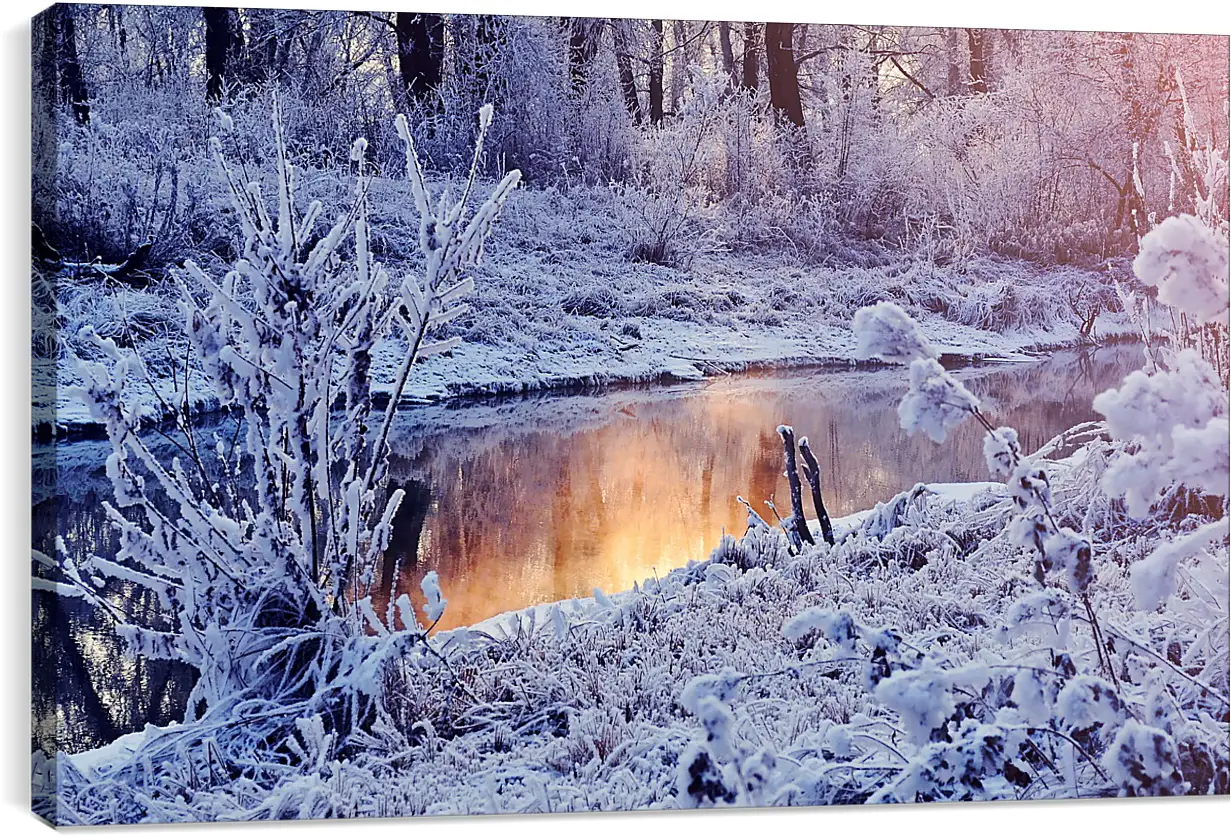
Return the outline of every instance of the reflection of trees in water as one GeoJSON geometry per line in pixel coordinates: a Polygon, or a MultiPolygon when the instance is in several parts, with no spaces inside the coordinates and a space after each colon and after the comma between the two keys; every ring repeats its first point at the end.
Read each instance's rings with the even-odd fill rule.
{"type": "MultiPolygon", "coordinates": [[[[960,427],[945,446],[906,436],[899,428],[896,405],[906,384],[904,368],[871,371],[786,373],[725,377],[698,384],[498,400],[408,410],[396,445],[392,476],[407,492],[381,572],[382,581],[400,574],[399,588],[421,604],[418,583],[426,569],[438,569],[450,604],[444,623],[463,624],[527,604],[589,594],[595,585],[614,591],[708,552],[722,531],[743,533],[745,515],[733,499],[739,493],[758,504],[768,497],[787,498],[776,426],[787,421],[810,438],[822,466],[827,505],[834,516],[856,512],[920,481],[985,479],[981,433],[973,422],[960,427]]],[[[115,735],[180,716],[190,683],[184,667],[126,659],[114,634],[79,603],[34,594],[34,713],[36,746],[83,748],[107,742],[115,735]]],[[[958,374],[986,403],[994,421],[1016,426],[1028,451],[1076,423],[1093,418],[1090,401],[1141,363],[1140,347],[1124,346],[1086,353],[1062,353],[1039,363],[962,369],[958,374]]],[[[74,555],[114,556],[116,545],[100,505],[111,493],[103,470],[108,444],[73,441],[35,463],[36,499],[60,492],[60,503],[46,499],[32,506],[37,548],[49,551],[58,532],[74,555]]]]}
{"type": "MultiPolygon", "coordinates": [[[[181,716],[191,684],[191,670],[168,662],[128,658],[112,628],[81,601],[62,598],[40,590],[32,594],[32,747],[51,753],[61,750],[77,751],[105,744],[125,732],[141,729],[146,723],[164,724],[181,716]]],[[[54,554],[57,534],[71,555],[114,557],[119,541],[103,517],[100,494],[89,488],[73,504],[53,497],[31,506],[35,548],[54,554]]],[[[150,591],[115,585],[114,597],[124,599],[126,609],[134,613],[154,613],[159,606],[150,591]]]]}

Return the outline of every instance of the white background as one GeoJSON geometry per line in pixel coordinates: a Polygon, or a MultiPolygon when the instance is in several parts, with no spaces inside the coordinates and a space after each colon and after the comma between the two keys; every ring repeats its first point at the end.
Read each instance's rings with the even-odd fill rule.
{"type": "MultiPolygon", "coordinates": [[[[0,838],[49,833],[28,811],[29,749],[29,496],[29,211],[30,17],[48,4],[34,0],[0,0],[0,147],[0,404],[0,591],[0,710],[0,838]]],[[[449,838],[484,835],[498,830],[503,838],[573,836],[580,831],[588,838],[605,838],[636,829],[645,838],[706,830],[715,838],[771,831],[787,834],[859,832],[862,836],[910,834],[921,837],[985,833],[1000,838],[1081,835],[1100,838],[1117,831],[1129,836],[1226,834],[1231,799],[1216,800],[1059,802],[710,812],[693,814],[653,813],[311,823],[232,825],[212,834],[235,836],[335,836],[358,829],[371,838],[427,829],[449,838]]],[[[555,0],[408,0],[404,10],[739,20],[743,19],[862,24],[980,26],[1006,28],[1089,29],[1215,33],[1231,33],[1231,20],[1225,0],[1183,0],[1166,3],[1042,0],[1019,4],[948,2],[942,4],[887,0],[866,4],[760,0],[754,4],[722,0],[596,0],[583,4],[555,0]]],[[[256,0],[232,5],[369,9],[395,5],[389,0],[310,2],[256,0]]],[[[112,829],[108,834],[187,834],[217,827],[187,826],[112,829]]]]}

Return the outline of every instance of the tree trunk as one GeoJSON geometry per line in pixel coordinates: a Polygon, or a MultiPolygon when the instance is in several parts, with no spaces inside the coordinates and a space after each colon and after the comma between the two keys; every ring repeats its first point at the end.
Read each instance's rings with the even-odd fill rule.
{"type": "Polygon", "coordinates": [[[202,10],[205,22],[205,59],[207,75],[206,96],[209,101],[217,101],[221,99],[225,83],[234,81],[234,70],[235,56],[242,44],[242,35],[239,30],[237,10],[232,8],[206,7],[202,10]]]}
{"type": "Polygon", "coordinates": [[[247,83],[257,85],[278,77],[278,61],[279,47],[278,30],[283,12],[276,10],[252,8],[247,10],[249,25],[249,35],[247,39],[247,53],[245,57],[244,74],[247,83]]]}
{"type": "Polygon", "coordinates": [[[983,30],[975,29],[967,29],[968,40],[970,55],[969,63],[970,75],[970,90],[974,93],[988,93],[987,70],[987,45],[986,34],[983,30]]]}
{"type": "Polygon", "coordinates": [[[499,91],[495,89],[497,83],[492,74],[493,62],[496,57],[500,34],[500,25],[497,15],[475,15],[476,47],[473,66],[481,97],[481,104],[489,104],[498,105],[502,98],[499,91]]]}
{"type": "Polygon", "coordinates": [[[959,61],[959,49],[958,30],[954,28],[947,28],[945,32],[946,55],[947,65],[947,95],[952,96],[959,95],[962,91],[961,69],[959,61]]]}
{"type": "Polygon", "coordinates": [[[672,113],[678,114],[683,93],[684,81],[688,61],[687,36],[683,21],[675,20],[673,24],[673,41],[671,53],[671,71],[670,98],[672,113]]]}
{"type": "Polygon", "coordinates": [[[36,16],[32,22],[32,220],[33,224],[53,233],[57,212],[56,199],[58,157],[56,40],[57,36],[56,16],[61,7],[56,5],[36,16]]]}
{"type": "Polygon", "coordinates": [[[637,90],[630,52],[628,21],[612,20],[615,55],[620,85],[625,105],[634,124],[639,126],[644,118],[637,90]]]}
{"type": "Polygon", "coordinates": [[[804,125],[804,120],[793,47],[794,24],[766,23],[765,28],[765,45],[770,89],[771,103],[778,115],[801,129],[804,125]]]}
{"type": "Polygon", "coordinates": [[[744,23],[744,40],[742,56],[742,71],[741,88],[747,91],[756,91],[759,86],[758,72],[757,39],[758,30],[755,23],[744,23]]]}
{"type": "Polygon", "coordinates": [[[728,84],[729,89],[733,90],[739,87],[740,77],[736,67],[731,37],[730,22],[719,22],[719,39],[723,68],[729,79],[728,84]]]}
{"type": "Polygon", "coordinates": [[[597,52],[597,41],[591,32],[592,20],[585,18],[570,18],[569,23],[569,66],[571,83],[575,91],[580,91],[585,85],[588,78],[591,64],[597,52]]]}
{"type": "Polygon", "coordinates": [[[653,33],[651,40],[651,51],[649,77],[649,99],[650,121],[652,125],[659,125],[663,122],[664,112],[663,77],[664,73],[663,38],[663,20],[652,20],[653,33]]]}
{"type": "Polygon", "coordinates": [[[398,67],[402,85],[409,98],[422,104],[428,104],[443,80],[444,46],[444,17],[439,15],[399,12],[395,15],[395,28],[397,40],[398,67]]]}
{"type": "Polygon", "coordinates": [[[67,4],[58,4],[55,8],[56,59],[61,101],[70,108],[77,122],[83,125],[89,122],[90,111],[89,98],[77,52],[75,28],[75,15],[74,6],[67,4]]]}

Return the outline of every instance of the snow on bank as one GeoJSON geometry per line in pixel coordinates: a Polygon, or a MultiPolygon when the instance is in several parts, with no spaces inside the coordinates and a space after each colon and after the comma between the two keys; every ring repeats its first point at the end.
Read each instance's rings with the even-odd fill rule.
{"type": "MultiPolygon", "coordinates": [[[[735,281],[717,277],[718,262],[684,275],[658,266],[627,265],[628,272],[641,275],[648,300],[651,281],[662,282],[660,274],[671,273],[673,282],[688,291],[725,281],[741,304],[717,310],[681,291],[676,296],[660,293],[682,305],[663,303],[656,313],[641,315],[568,314],[548,293],[518,305],[538,307],[527,316],[515,317],[483,295],[497,293],[510,277],[494,279],[496,290],[481,288],[475,309],[458,329],[465,342],[450,354],[426,359],[410,379],[405,396],[411,402],[436,401],[464,395],[499,394],[616,383],[698,379],[724,372],[758,368],[820,365],[843,366],[856,362],[856,340],[850,328],[850,311],[839,302],[820,304],[816,299],[849,278],[838,272],[806,276],[797,268],[760,262],[750,266],[744,257],[725,256],[722,271],[743,271],[735,281]],[[761,272],[771,287],[787,282],[816,288],[808,295],[773,303],[782,311],[769,307],[764,299],[740,297],[733,283],[748,283],[751,272],[761,272]]],[[[939,353],[965,358],[1012,359],[1047,349],[1078,345],[1084,341],[1076,326],[1060,317],[1052,323],[1002,331],[953,321],[941,313],[920,313],[921,326],[939,353]]],[[[67,392],[79,379],[66,359],[34,359],[32,389],[35,425],[74,433],[94,426],[84,405],[67,392]]],[[[186,396],[197,413],[218,408],[209,380],[193,369],[186,386],[181,371],[173,377],[163,358],[183,355],[180,348],[168,353],[164,342],[140,346],[163,401],[147,394],[145,407],[151,419],[165,413],[165,405],[179,406],[186,396]]],[[[387,396],[406,347],[392,343],[375,348],[373,393],[387,396]]],[[[1097,332],[1102,337],[1131,337],[1133,333],[1116,315],[1101,315],[1097,332]]],[[[860,282],[874,287],[878,279],[863,276],[860,282]]]]}
{"type": "Polygon", "coordinates": [[[1159,775],[1173,792],[1225,793],[1227,768],[1226,684],[1212,659],[1212,693],[1165,664],[1172,643],[1190,668],[1204,663],[1198,639],[1171,630],[1175,614],[1133,610],[1129,569],[1160,538],[1156,527],[1107,523],[1108,509],[1092,507],[1090,488],[1105,465],[1105,444],[1048,464],[1059,521],[1091,520],[1098,538],[1092,603],[1124,664],[1115,693],[1108,699],[1095,645],[1061,590],[1041,589],[1030,579],[1032,559],[1005,534],[1015,510],[1002,484],[932,484],[909,494],[885,533],[871,535],[868,512],[839,520],[837,547],[818,546],[793,557],[777,532],[723,539],[711,556],[622,593],[538,606],[440,635],[432,644],[452,661],[446,673],[418,648],[409,649],[387,699],[388,722],[362,752],[330,760],[325,742],[304,734],[301,746],[311,760],[275,787],[184,778],[182,767],[147,765],[138,788],[91,756],[67,758],[86,777],[61,769],[64,821],[209,819],[382,816],[660,809],[733,803],[806,805],[904,800],[1019,799],[1114,795],[1159,775]],[[1164,744],[1149,773],[1132,769],[1140,740],[1164,744]],[[940,726],[946,737],[904,734],[940,726]],[[1133,721],[1149,711],[1151,728],[1133,721]]]}
{"type": "MultiPolygon", "coordinates": [[[[873,301],[892,300],[914,315],[939,353],[962,356],[1005,357],[1083,343],[1078,317],[1062,301],[1076,288],[1112,300],[1109,274],[1062,267],[1043,269],[1026,262],[982,257],[943,267],[888,250],[844,251],[845,263],[805,264],[789,252],[704,254],[683,269],[629,260],[631,233],[604,189],[578,189],[565,196],[551,190],[519,190],[510,197],[478,270],[470,310],[448,325],[442,336],[462,338],[463,345],[448,355],[427,359],[411,378],[406,398],[420,400],[621,382],[692,379],[750,367],[846,364],[857,358],[850,320],[856,309],[873,301]]],[[[181,314],[171,282],[156,282],[145,290],[60,275],[46,278],[56,285],[54,309],[39,320],[44,342],[60,346],[60,357],[36,357],[33,362],[34,425],[84,431],[92,425],[86,409],[65,392],[79,381],[62,349],[91,350],[77,335],[85,325],[123,345],[135,343],[162,398],[145,398],[151,417],[188,400],[196,412],[218,408],[209,382],[194,370],[184,382],[181,314]]],[[[379,179],[373,185],[373,214],[386,228],[379,238],[380,257],[394,276],[421,271],[412,231],[399,226],[405,195],[402,183],[379,179]]],[[[374,351],[374,393],[387,393],[406,347],[394,342],[374,351]]],[[[1094,332],[1100,338],[1134,334],[1120,316],[1103,313],[1094,332]]],[[[215,257],[197,254],[207,268],[215,257]]]]}
{"type": "MultiPolygon", "coordinates": [[[[534,636],[536,629],[551,631],[559,641],[582,625],[599,625],[609,622],[609,616],[638,608],[642,598],[663,592],[675,583],[720,577],[727,578],[727,567],[716,555],[708,559],[690,561],[687,566],[672,570],[662,579],[650,578],[628,591],[606,593],[596,588],[594,596],[538,604],[496,615],[475,624],[437,633],[434,637],[438,648],[448,654],[465,654],[480,651],[492,640],[507,641],[527,632],[534,636]]],[[[88,782],[95,782],[127,764],[145,743],[183,729],[180,724],[173,722],[165,726],[147,724],[143,730],[123,735],[109,744],[77,753],[60,755],[61,769],[78,774],[88,782]]],[[[990,500],[1006,498],[1004,483],[975,481],[967,483],[939,483],[921,484],[929,496],[923,506],[955,510],[979,497],[990,500]]],[[[861,538],[865,523],[879,512],[882,505],[834,519],[832,525],[839,543],[861,538]]],[[[809,524],[820,543],[820,525],[812,519],[809,524]]],[[[433,580],[436,596],[441,597],[440,583],[433,580]]]]}

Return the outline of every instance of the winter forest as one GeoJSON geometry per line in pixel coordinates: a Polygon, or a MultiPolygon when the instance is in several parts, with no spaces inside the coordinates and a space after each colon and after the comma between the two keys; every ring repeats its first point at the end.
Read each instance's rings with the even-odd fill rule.
{"type": "Polygon", "coordinates": [[[32,61],[33,811],[56,825],[1195,795],[1231,792],[1231,657],[1229,647],[1228,43],[1227,36],[341,11],[57,4],[33,20],[32,61]]]}

